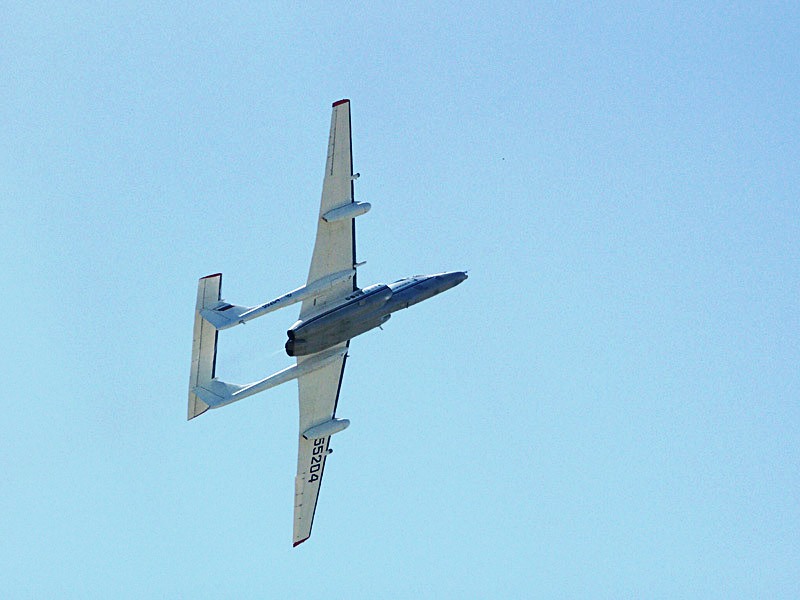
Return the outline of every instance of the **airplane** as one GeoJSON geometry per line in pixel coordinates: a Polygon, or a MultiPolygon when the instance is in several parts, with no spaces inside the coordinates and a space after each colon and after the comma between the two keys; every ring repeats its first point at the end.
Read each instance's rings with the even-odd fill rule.
{"type": "Polygon", "coordinates": [[[467,272],[457,271],[407,277],[389,284],[376,284],[360,289],[356,282],[356,269],[363,264],[356,261],[355,218],[371,209],[370,203],[354,201],[354,182],[359,176],[352,168],[350,100],[344,99],[333,103],[327,157],[315,244],[306,284],[270,301],[254,306],[234,305],[223,300],[221,294],[221,273],[205,276],[198,281],[188,399],[188,420],[297,378],[299,390],[299,412],[298,457],[295,493],[293,547],[309,539],[327,457],[331,454],[330,438],[349,426],[349,420],[337,418],[336,414],[345,364],[351,339],[385,323],[392,314],[448,290],[467,279],[467,272]],[[299,318],[287,331],[286,352],[296,363],[261,380],[243,385],[225,382],[216,376],[216,357],[219,332],[299,302],[302,302],[299,318]]]}

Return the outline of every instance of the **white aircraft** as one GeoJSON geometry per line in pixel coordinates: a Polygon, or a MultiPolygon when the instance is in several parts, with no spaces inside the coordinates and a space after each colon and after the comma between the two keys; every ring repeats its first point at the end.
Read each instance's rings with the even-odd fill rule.
{"type": "Polygon", "coordinates": [[[221,299],[221,272],[199,279],[195,316],[187,419],[192,419],[210,409],[221,407],[296,378],[299,385],[299,446],[297,472],[295,482],[294,547],[309,539],[327,456],[332,452],[329,446],[331,436],[345,429],[350,421],[336,418],[338,400],[350,339],[385,323],[392,313],[431,297],[459,284],[467,278],[466,272],[451,272],[405,278],[390,284],[375,284],[360,290],[356,284],[356,259],[354,218],[370,210],[370,204],[354,201],[353,182],[360,176],[352,170],[350,103],[345,99],[334,103],[315,246],[306,285],[268,302],[252,307],[233,305],[221,299]],[[287,355],[297,357],[296,364],[259,381],[243,385],[224,382],[216,377],[215,368],[218,332],[298,302],[302,302],[299,318],[288,331],[287,355]]]}

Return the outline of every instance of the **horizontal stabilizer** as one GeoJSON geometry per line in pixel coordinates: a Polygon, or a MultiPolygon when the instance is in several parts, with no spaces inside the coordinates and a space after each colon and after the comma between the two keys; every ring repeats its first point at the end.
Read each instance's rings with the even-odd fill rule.
{"type": "Polygon", "coordinates": [[[220,301],[208,308],[203,309],[200,315],[218,330],[225,329],[232,327],[245,321],[242,316],[251,311],[251,307],[235,305],[226,302],[220,301]]]}
{"type": "Polygon", "coordinates": [[[218,330],[203,319],[200,313],[205,308],[218,303],[220,299],[222,273],[218,273],[200,279],[198,283],[193,339],[191,367],[188,400],[188,420],[196,417],[209,409],[209,405],[201,398],[195,394],[195,388],[208,384],[215,377],[215,370],[218,330]]]}
{"type": "Polygon", "coordinates": [[[215,379],[202,386],[196,387],[193,392],[210,408],[217,408],[228,404],[234,400],[234,394],[248,386],[228,383],[215,379]]]}

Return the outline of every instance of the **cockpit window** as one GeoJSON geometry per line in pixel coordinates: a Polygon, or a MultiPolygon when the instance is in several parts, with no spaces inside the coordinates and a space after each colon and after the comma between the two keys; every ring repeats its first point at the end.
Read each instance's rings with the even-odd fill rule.
{"type": "Polygon", "coordinates": [[[415,276],[398,280],[392,284],[394,290],[397,291],[402,290],[417,283],[420,279],[419,277],[415,276]]]}

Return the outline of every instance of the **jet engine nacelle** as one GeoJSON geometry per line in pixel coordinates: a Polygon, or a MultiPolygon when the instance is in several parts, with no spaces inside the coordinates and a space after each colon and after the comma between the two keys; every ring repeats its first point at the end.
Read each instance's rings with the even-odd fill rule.
{"type": "Polygon", "coordinates": [[[373,317],[392,296],[392,291],[390,287],[384,284],[377,284],[355,292],[335,306],[327,307],[320,313],[295,322],[287,332],[289,339],[313,337],[316,333],[327,329],[347,327],[353,322],[364,320],[373,317]]]}
{"type": "Polygon", "coordinates": [[[286,351],[289,356],[302,356],[317,353],[380,326],[391,318],[389,313],[376,318],[355,323],[346,329],[321,331],[317,332],[314,337],[290,337],[285,346],[286,351]]]}

